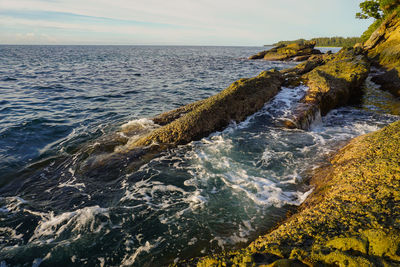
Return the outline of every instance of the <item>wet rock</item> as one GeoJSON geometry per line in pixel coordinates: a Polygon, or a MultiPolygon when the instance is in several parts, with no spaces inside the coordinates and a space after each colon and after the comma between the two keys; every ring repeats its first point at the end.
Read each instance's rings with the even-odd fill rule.
{"type": "MultiPolygon", "coordinates": [[[[264,236],[260,237],[245,249],[229,253],[229,257],[222,255],[205,257],[199,260],[199,266],[206,261],[216,260],[217,266],[228,266],[251,259],[246,266],[256,266],[255,257],[249,259],[249,255],[273,254],[287,260],[280,259],[275,263],[290,264],[295,260],[311,266],[400,266],[400,170],[399,166],[400,158],[400,120],[378,131],[356,138],[334,155],[329,164],[315,171],[311,182],[315,187],[314,191],[306,201],[301,206],[298,213],[287,219],[287,221],[274,230],[264,236]]],[[[274,265],[278,266],[293,266],[291,265],[274,265]]]]}
{"type": "Polygon", "coordinates": [[[290,86],[288,87],[298,86],[302,80],[301,77],[304,74],[309,72],[315,68],[324,64],[325,64],[324,56],[320,55],[314,55],[310,57],[309,57],[307,61],[303,62],[296,66],[292,68],[286,69],[281,71],[285,78],[284,86],[290,86]]]}
{"type": "Polygon", "coordinates": [[[248,58],[250,59],[262,59],[272,61],[286,61],[291,60],[300,61],[307,60],[311,55],[320,54],[322,53],[319,50],[315,49],[314,50],[315,42],[305,42],[304,44],[294,43],[295,44],[281,45],[273,48],[269,50],[263,51],[248,58]]]}
{"type": "Polygon", "coordinates": [[[372,79],[373,82],[380,85],[382,90],[390,91],[393,95],[398,96],[400,96],[400,75],[399,70],[395,69],[397,68],[393,68],[390,70],[386,70],[381,74],[375,75],[372,79]]]}
{"type": "Polygon", "coordinates": [[[154,130],[149,134],[130,144],[125,148],[129,150],[136,147],[142,147],[151,145],[155,143],[170,146],[188,143],[206,136],[211,133],[224,128],[232,121],[242,121],[248,116],[259,110],[269,100],[277,94],[283,81],[282,73],[275,71],[265,71],[256,77],[248,79],[240,79],[224,90],[220,93],[204,100],[199,101],[169,112],[160,115],[154,118],[155,122],[164,126],[154,130]]]}
{"type": "Polygon", "coordinates": [[[298,62],[307,60],[311,55],[305,55],[303,56],[297,56],[292,59],[294,61],[298,62]]]}
{"type": "Polygon", "coordinates": [[[362,94],[361,86],[367,77],[369,72],[370,66],[367,59],[362,53],[362,49],[345,48],[335,55],[327,56],[319,61],[311,62],[307,62],[291,71],[300,74],[306,72],[301,78],[309,88],[304,97],[295,108],[292,118],[289,118],[285,124],[290,128],[296,128],[307,129],[318,112],[322,115],[326,114],[332,109],[359,100],[362,94]],[[308,72],[307,63],[311,65],[309,68],[316,67],[308,72]],[[305,68],[306,70],[300,72],[301,68],[305,68]],[[317,64],[323,64],[320,66],[317,64]]]}

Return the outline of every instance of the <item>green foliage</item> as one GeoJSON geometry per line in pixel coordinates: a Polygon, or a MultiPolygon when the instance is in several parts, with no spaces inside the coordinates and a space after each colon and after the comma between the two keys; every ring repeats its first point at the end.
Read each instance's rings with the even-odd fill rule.
{"type": "Polygon", "coordinates": [[[281,41],[277,43],[274,44],[275,46],[280,45],[285,45],[294,43],[298,43],[303,44],[307,42],[312,41],[316,42],[316,46],[319,47],[351,47],[355,45],[357,43],[361,41],[361,39],[357,37],[350,37],[346,38],[342,37],[321,37],[319,38],[314,38],[308,41],[304,39],[300,39],[291,41],[281,41]]]}
{"type": "Polygon", "coordinates": [[[356,13],[356,18],[363,19],[373,18],[376,19],[380,19],[389,13],[400,5],[400,0],[368,0],[361,3],[360,2],[360,6],[361,12],[356,13]]]}
{"type": "Polygon", "coordinates": [[[356,13],[356,18],[362,19],[366,19],[370,18],[379,19],[382,17],[382,12],[380,8],[380,1],[376,0],[370,0],[360,3],[361,12],[356,13]]]}
{"type": "Polygon", "coordinates": [[[383,10],[385,12],[389,12],[394,9],[400,5],[400,0],[380,0],[379,2],[381,10],[383,10]]]}
{"type": "MultiPolygon", "coordinates": [[[[387,16],[396,10],[398,11],[396,12],[400,12],[400,0],[380,0],[375,2],[379,3],[379,7],[382,13],[382,16],[374,21],[364,33],[362,34],[361,39],[362,42],[366,42],[370,37],[375,30],[377,29],[387,16]]],[[[364,2],[360,4],[360,6],[365,3],[367,2],[364,2]]],[[[355,16],[358,17],[358,15],[355,16]]]]}

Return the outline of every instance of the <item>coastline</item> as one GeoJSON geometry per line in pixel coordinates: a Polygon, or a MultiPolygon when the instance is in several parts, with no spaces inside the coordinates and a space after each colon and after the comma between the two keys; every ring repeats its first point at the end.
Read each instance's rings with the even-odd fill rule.
{"type": "MultiPolygon", "coordinates": [[[[33,160],[26,170],[16,170],[8,182],[0,188],[0,215],[4,237],[0,252],[1,264],[24,265],[32,262],[45,265],[68,264],[154,266],[174,265],[185,266],[400,266],[400,155],[400,88],[398,84],[400,65],[400,21],[392,17],[366,43],[334,53],[320,54],[311,46],[305,48],[300,45],[282,46],[281,61],[268,61],[265,57],[255,62],[240,57],[250,51],[257,54],[256,49],[224,49],[207,57],[213,49],[184,49],[176,47],[173,54],[161,51],[165,57],[154,56],[154,51],[147,49],[148,64],[121,64],[130,50],[130,59],[143,57],[138,49],[103,49],[104,58],[98,56],[94,48],[85,48],[85,52],[93,52],[94,60],[83,60],[85,53],[58,53],[65,61],[63,75],[85,81],[98,78],[100,86],[69,84],[62,79],[51,79],[53,74],[59,75],[59,68],[49,72],[49,66],[59,66],[59,57],[49,58],[27,48],[20,54],[30,59],[29,49],[43,62],[38,68],[17,62],[14,73],[2,78],[1,82],[14,91],[5,96],[6,114],[12,115],[13,93],[17,91],[23,99],[33,94],[38,107],[47,106],[51,112],[53,104],[65,102],[79,106],[78,112],[97,116],[93,123],[103,123],[97,128],[87,123],[80,124],[91,132],[81,130],[86,136],[80,141],[73,125],[66,125],[74,131],[61,141],[37,143],[40,158],[33,160]],[[120,101],[115,113],[107,113],[106,103],[116,104],[115,98],[120,101]],[[36,75],[24,77],[16,73],[21,68],[36,75]],[[158,72],[153,66],[164,59],[162,67],[158,72]],[[132,111],[143,110],[140,114],[121,116],[132,111]],[[118,80],[128,78],[126,87],[118,80]],[[33,86],[18,87],[26,81],[33,86]],[[176,66],[171,77],[167,72],[176,66]],[[118,56],[108,57],[113,50],[118,56]],[[67,76],[76,67],[77,72],[67,76]]],[[[8,136],[40,141],[41,136],[52,137],[51,130],[71,118],[56,105],[52,112],[40,114],[20,127],[9,127],[8,136]]],[[[20,110],[31,116],[28,103],[20,110]]],[[[54,48],[39,49],[46,54],[54,48]]],[[[10,144],[11,148],[28,146],[10,144]]]]}
{"type": "MultiPolygon", "coordinates": [[[[299,208],[297,212],[243,249],[181,262],[172,266],[323,266],[327,265],[352,266],[390,266],[399,264],[400,228],[400,170],[398,166],[400,151],[400,120],[378,131],[355,138],[342,148],[338,150],[327,164],[316,169],[311,176],[310,183],[315,188],[313,192],[299,208]]],[[[393,42],[399,43],[396,35],[399,24],[395,14],[387,19],[366,44],[364,48],[357,46],[355,56],[348,61],[353,63],[366,54],[370,63],[375,64],[378,57],[381,68],[398,68],[392,57],[396,58],[400,51],[393,49],[393,42]],[[391,43],[390,48],[385,44],[388,39],[391,43]],[[384,39],[378,37],[387,34],[384,39]]],[[[307,129],[312,121],[316,110],[321,110],[321,91],[326,92],[338,86],[324,81],[328,89],[321,90],[321,77],[328,77],[320,74],[323,68],[330,70],[329,59],[323,63],[315,63],[311,69],[315,68],[315,73],[319,78],[315,77],[317,92],[309,101],[318,108],[307,108],[300,111],[307,122],[299,125],[295,123],[294,127],[307,129]]],[[[341,67],[334,67],[333,77],[340,78],[340,69],[354,78],[354,70],[341,67]]],[[[368,67],[362,74],[361,82],[351,82],[350,92],[361,86],[370,71],[368,67]]],[[[343,64],[349,57],[342,51],[335,55],[339,64],[343,64]]],[[[297,73],[304,65],[300,64],[292,70],[286,70],[286,73],[297,73]]],[[[343,92],[333,91],[332,95],[343,97],[343,92]]],[[[396,90],[389,90],[395,95],[399,92],[395,85],[396,90]]],[[[309,70],[305,80],[310,78],[309,70]]],[[[357,94],[350,98],[358,98],[357,94]]],[[[335,106],[330,104],[329,110],[335,106]]],[[[333,103],[331,98],[327,103],[333,103]]],[[[301,123],[305,119],[298,119],[301,123]]]]}

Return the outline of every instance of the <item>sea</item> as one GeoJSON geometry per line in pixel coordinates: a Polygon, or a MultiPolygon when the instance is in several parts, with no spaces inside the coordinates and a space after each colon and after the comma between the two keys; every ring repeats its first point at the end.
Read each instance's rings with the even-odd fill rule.
{"type": "MultiPolygon", "coordinates": [[[[290,115],[294,103],[303,97],[307,87],[285,88],[260,110],[242,122],[233,122],[225,129],[198,140],[162,152],[136,168],[131,168],[128,159],[118,156],[106,145],[130,127],[146,128],[155,126],[150,119],[155,115],[216,94],[240,78],[253,77],[265,70],[293,67],[297,62],[271,62],[245,59],[266,47],[143,46],[16,46],[2,45],[0,49],[0,266],[163,266],[179,261],[243,247],[268,230],[304,201],[313,189],[307,183],[310,173],[328,160],[332,153],[356,136],[377,130],[400,118],[391,114],[391,101],[395,103],[392,95],[380,91],[370,78],[366,80],[364,99],[358,105],[334,109],[325,116],[317,116],[309,130],[286,129],[279,126],[279,120],[290,115]]],[[[338,48],[323,49],[337,52],[338,48]]]]}

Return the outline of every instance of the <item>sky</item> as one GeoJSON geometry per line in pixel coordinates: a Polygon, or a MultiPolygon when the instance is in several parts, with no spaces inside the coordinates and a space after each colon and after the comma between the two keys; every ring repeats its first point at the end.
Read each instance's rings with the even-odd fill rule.
{"type": "Polygon", "coordinates": [[[82,44],[127,45],[216,45],[239,46],[259,46],[285,40],[304,38],[339,36],[347,37],[360,36],[373,21],[354,19],[361,0],[221,0],[0,0],[0,44],[82,44]]]}

